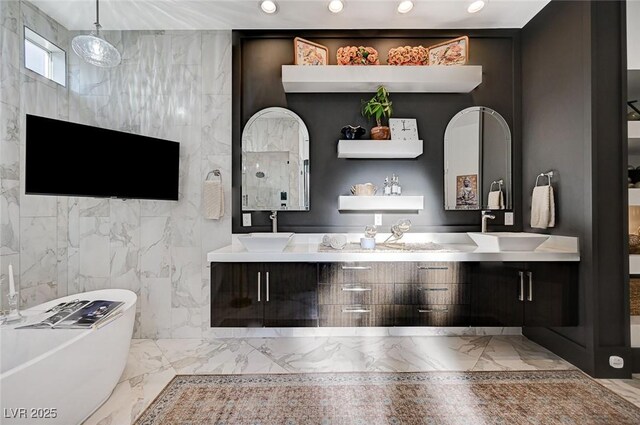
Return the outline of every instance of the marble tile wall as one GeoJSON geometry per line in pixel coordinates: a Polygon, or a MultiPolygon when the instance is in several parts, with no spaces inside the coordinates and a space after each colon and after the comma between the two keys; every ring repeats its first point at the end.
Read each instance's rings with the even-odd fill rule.
{"type": "Polygon", "coordinates": [[[0,269],[4,277],[9,262],[18,270],[23,306],[28,307],[62,295],[104,288],[124,288],[134,290],[139,297],[135,336],[150,338],[198,338],[208,327],[209,280],[206,253],[231,242],[231,201],[226,201],[225,217],[218,221],[204,220],[201,211],[202,181],[213,168],[221,169],[227,200],[231,195],[231,31],[112,31],[103,33],[123,53],[122,65],[113,69],[100,69],[84,63],[70,49],[70,40],[75,35],[26,2],[1,0],[0,5],[1,52],[0,69],[1,118],[0,161],[0,269]],[[181,142],[179,202],[35,196],[24,194],[24,118],[27,113],[35,114],[181,142]],[[26,25],[67,50],[68,74],[67,88],[59,86],[20,66],[22,25],[26,25]]]}
{"type": "Polygon", "coordinates": [[[231,213],[229,200],[223,219],[216,221],[204,220],[201,211],[202,182],[211,169],[221,169],[227,200],[231,195],[231,33],[227,31],[137,31],[107,32],[103,33],[123,54],[123,65],[113,69],[99,69],[86,64],[73,54],[69,61],[69,117],[73,121],[180,142],[180,201],[104,200],[85,198],[69,198],[68,212],[69,248],[67,271],[69,292],[79,292],[106,287],[131,289],[139,295],[136,335],[147,338],[198,338],[209,326],[209,283],[206,252],[231,243],[231,213]]]}
{"type": "Polygon", "coordinates": [[[68,119],[68,89],[23,68],[23,27],[27,26],[59,46],[66,48],[70,43],[69,33],[64,27],[27,2],[12,0],[2,0],[0,4],[0,192],[0,274],[5,283],[2,287],[0,302],[6,307],[7,277],[8,264],[12,264],[19,287],[22,306],[30,306],[67,293],[66,265],[67,247],[63,239],[66,219],[63,207],[67,200],[62,198],[38,196],[24,196],[25,123],[26,113],[61,119],[68,119]]]}

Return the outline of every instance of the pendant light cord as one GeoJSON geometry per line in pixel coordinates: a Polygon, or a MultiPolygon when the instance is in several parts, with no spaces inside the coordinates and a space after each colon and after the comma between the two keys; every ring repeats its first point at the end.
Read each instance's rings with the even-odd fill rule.
{"type": "Polygon", "coordinates": [[[96,33],[99,34],[99,29],[100,31],[101,26],[99,22],[99,0],[96,0],[96,20],[95,24],[96,28],[96,33]]]}

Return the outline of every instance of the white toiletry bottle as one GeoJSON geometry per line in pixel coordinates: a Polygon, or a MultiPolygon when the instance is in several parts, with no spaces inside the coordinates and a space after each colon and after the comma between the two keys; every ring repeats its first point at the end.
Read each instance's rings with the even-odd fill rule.
{"type": "Polygon", "coordinates": [[[396,176],[396,195],[400,196],[402,192],[402,188],[399,182],[399,176],[396,176]]]}
{"type": "Polygon", "coordinates": [[[383,192],[384,195],[387,196],[391,195],[391,187],[388,176],[386,176],[384,181],[383,192]]]}
{"type": "Polygon", "coordinates": [[[392,195],[396,195],[398,194],[397,192],[398,186],[397,177],[394,173],[392,176],[391,185],[391,193],[392,195]]]}

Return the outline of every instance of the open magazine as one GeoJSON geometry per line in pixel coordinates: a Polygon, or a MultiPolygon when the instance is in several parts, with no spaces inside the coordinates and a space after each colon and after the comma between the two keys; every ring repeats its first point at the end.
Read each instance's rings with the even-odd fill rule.
{"type": "Polygon", "coordinates": [[[109,322],[119,315],[125,302],[101,300],[90,301],[84,300],[76,300],[69,302],[59,304],[44,313],[54,313],[39,322],[16,328],[19,329],[41,329],[45,328],[68,329],[86,329],[99,327],[109,322]]]}

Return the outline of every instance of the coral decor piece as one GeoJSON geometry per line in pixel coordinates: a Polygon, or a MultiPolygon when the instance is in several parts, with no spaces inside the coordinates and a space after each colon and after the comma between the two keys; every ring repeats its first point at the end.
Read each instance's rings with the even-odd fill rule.
{"type": "Polygon", "coordinates": [[[380,65],[378,51],[371,47],[355,46],[345,46],[339,48],[337,52],[337,65],[380,65]]]}
{"type": "Polygon", "coordinates": [[[429,61],[429,65],[464,65],[468,63],[469,49],[469,38],[464,36],[429,47],[428,51],[429,61]]]}
{"type": "Polygon", "coordinates": [[[387,61],[389,65],[395,65],[399,66],[408,65],[418,66],[423,65],[428,65],[429,59],[428,53],[429,49],[421,45],[419,46],[402,46],[390,49],[388,53],[388,59],[387,61]]]}

